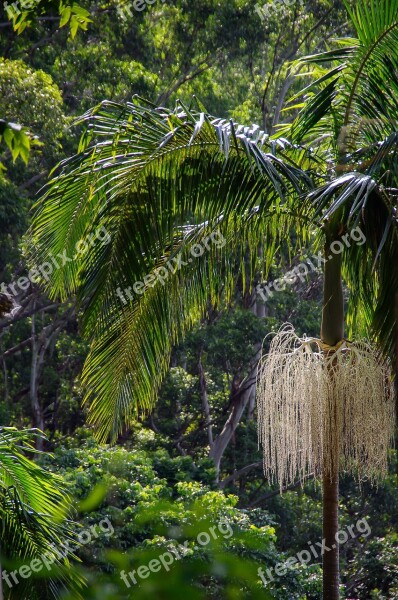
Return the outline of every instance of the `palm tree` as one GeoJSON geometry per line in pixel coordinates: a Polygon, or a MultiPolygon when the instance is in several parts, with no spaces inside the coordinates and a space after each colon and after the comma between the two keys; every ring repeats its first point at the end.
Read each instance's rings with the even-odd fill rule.
{"type": "MultiPolygon", "coordinates": [[[[303,59],[309,81],[298,117],[273,140],[256,126],[244,127],[208,115],[198,101],[188,108],[179,101],[173,110],[155,106],[138,98],[124,105],[106,102],[86,113],[79,122],[85,129],[77,155],[61,163],[37,207],[31,235],[35,263],[62,261],[52,272],[47,288],[52,297],[76,295],[82,314],[83,331],[92,343],[83,372],[90,422],[96,424],[100,438],[115,438],[140,410],[150,409],[169,364],[171,348],[210,305],[230,297],[238,271],[249,280],[261,267],[265,275],[279,241],[287,241],[292,227],[303,242],[315,229],[326,256],[321,338],[328,355],[344,340],[344,323],[342,273],[351,291],[348,321],[353,331],[366,330],[387,356],[394,353],[394,301],[398,288],[397,167],[398,69],[398,0],[357,0],[355,10],[346,3],[358,39],[341,40],[333,51],[303,59]],[[342,254],[334,256],[333,244],[342,240],[350,228],[360,225],[367,243],[346,248],[342,254]],[[95,231],[104,226],[110,235],[110,244],[95,244],[95,231]],[[228,241],[223,247],[210,242],[216,231],[228,241]],[[193,245],[207,249],[193,258],[193,245]],[[260,244],[263,249],[261,260],[257,255],[260,244]]],[[[324,537],[328,546],[338,530],[338,457],[332,456],[323,474],[324,496],[324,537]]],[[[337,600],[339,596],[338,547],[324,555],[324,599],[337,600]]]]}
{"type": "Polygon", "coordinates": [[[0,600],[29,600],[58,598],[63,589],[73,589],[76,598],[81,598],[79,591],[82,586],[82,579],[70,569],[69,558],[75,558],[73,554],[61,559],[51,546],[61,549],[63,543],[74,540],[74,535],[67,518],[69,510],[65,485],[60,477],[46,470],[31,460],[26,454],[42,454],[35,449],[36,438],[43,435],[36,430],[19,430],[9,427],[1,427],[0,432],[0,521],[1,533],[0,556],[2,563],[0,567],[0,600]],[[29,565],[33,559],[40,559],[46,554],[50,565],[53,558],[52,570],[47,583],[16,575],[18,585],[9,572],[24,565],[29,565]]]}

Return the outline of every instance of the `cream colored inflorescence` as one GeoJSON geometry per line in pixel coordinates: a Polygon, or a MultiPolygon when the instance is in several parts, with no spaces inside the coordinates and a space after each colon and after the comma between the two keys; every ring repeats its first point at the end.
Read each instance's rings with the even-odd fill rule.
{"type": "Polygon", "coordinates": [[[369,343],[341,341],[335,348],[325,347],[320,340],[313,338],[299,338],[290,324],[286,324],[273,336],[268,354],[264,355],[259,364],[257,380],[257,398],[259,429],[259,439],[264,451],[264,472],[269,481],[277,481],[281,489],[297,480],[303,481],[307,475],[312,473],[318,478],[324,471],[333,473],[335,457],[339,456],[339,469],[352,472],[360,481],[367,479],[376,481],[387,473],[387,450],[392,444],[394,428],[394,390],[390,365],[369,343]]]}

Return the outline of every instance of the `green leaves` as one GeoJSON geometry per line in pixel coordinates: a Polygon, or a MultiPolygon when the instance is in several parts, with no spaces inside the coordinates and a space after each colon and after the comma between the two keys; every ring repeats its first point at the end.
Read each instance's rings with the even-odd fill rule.
{"type": "Polygon", "coordinates": [[[1,543],[0,550],[2,565],[11,568],[33,558],[40,557],[46,552],[53,554],[54,571],[48,589],[23,579],[12,592],[10,598],[28,599],[59,597],[59,588],[67,582],[75,592],[77,598],[81,597],[78,591],[82,583],[80,576],[72,574],[67,568],[69,564],[68,558],[60,558],[51,550],[50,543],[60,548],[63,542],[72,541],[73,535],[67,520],[69,510],[66,489],[60,477],[44,469],[27,457],[27,454],[39,454],[34,445],[37,438],[44,435],[37,430],[20,430],[2,427],[0,431],[0,513],[1,543]]]}
{"type": "Polygon", "coordinates": [[[23,130],[21,126],[14,123],[8,122],[0,119],[0,143],[3,139],[8,148],[11,152],[14,162],[20,155],[26,165],[27,164],[29,157],[31,142],[29,135],[23,130]]]}
{"type": "Polygon", "coordinates": [[[47,288],[51,297],[76,295],[82,314],[83,329],[92,344],[83,372],[90,409],[89,421],[97,425],[100,436],[116,438],[126,424],[131,423],[140,409],[150,409],[167,367],[172,346],[210,307],[229,300],[238,274],[242,275],[244,287],[256,272],[267,269],[279,241],[288,239],[289,228],[294,226],[299,237],[306,238],[314,227],[334,220],[343,231],[359,224],[367,237],[365,245],[352,245],[344,255],[344,271],[352,292],[351,324],[360,310],[387,352],[392,352],[395,320],[392,300],[398,289],[398,244],[396,202],[397,179],[398,57],[393,50],[398,42],[398,0],[359,2],[354,19],[359,29],[359,40],[341,40],[336,50],[301,60],[312,79],[302,92],[306,95],[303,109],[291,127],[282,129],[286,138],[271,139],[257,126],[246,127],[206,114],[203,108],[177,103],[173,111],[138,99],[124,105],[105,101],[78,120],[85,130],[77,154],[59,165],[37,206],[32,231],[32,254],[37,264],[62,254],[73,258],[52,271],[47,288]],[[77,243],[103,226],[112,240],[107,245],[97,245],[83,256],[76,253],[77,243]],[[217,229],[226,241],[224,248],[209,247],[204,254],[189,263],[191,244],[202,244],[217,229]],[[168,266],[175,257],[183,258],[184,268],[173,271],[168,266]],[[167,273],[162,283],[157,276],[158,272],[167,273]],[[260,247],[264,255],[263,262],[257,259],[260,247]],[[138,281],[140,293],[132,293],[138,281]]]}
{"type": "Polygon", "coordinates": [[[89,23],[93,21],[90,18],[90,13],[74,2],[71,4],[65,3],[61,1],[59,5],[59,13],[61,18],[60,20],[59,27],[61,28],[69,24],[71,39],[74,39],[79,29],[86,31],[89,23]]]}
{"type": "MultiPolygon", "coordinates": [[[[48,0],[21,0],[11,5],[9,3],[5,8],[8,17],[13,23],[14,30],[17,34],[21,34],[26,28],[31,26],[34,19],[39,15],[44,13],[53,7],[53,3],[48,0]]],[[[58,11],[60,18],[59,28],[69,25],[71,39],[74,39],[79,28],[86,31],[89,23],[92,22],[89,12],[77,3],[72,0],[68,0],[64,1],[60,0],[58,4],[58,11]]]]}
{"type": "MultiPolygon", "coordinates": [[[[398,291],[397,261],[398,257],[398,225],[396,209],[398,131],[398,60],[396,49],[398,42],[398,0],[361,0],[352,7],[345,3],[357,32],[358,40],[338,40],[338,49],[318,55],[303,58],[297,64],[306,65],[312,75],[310,84],[304,90],[308,95],[303,109],[291,127],[290,134],[295,142],[310,143],[328,167],[325,177],[326,182],[310,196],[316,215],[325,221],[332,218],[340,220],[345,228],[360,225],[367,238],[366,245],[360,248],[350,248],[345,259],[345,274],[352,291],[350,301],[349,322],[353,331],[361,313],[367,325],[367,336],[372,332],[387,353],[394,355],[395,307],[395,295],[398,291]],[[329,70],[320,66],[330,64],[329,70]]],[[[283,133],[289,135],[287,126],[283,133]]]]}
{"type": "Polygon", "coordinates": [[[273,254],[277,241],[294,219],[286,208],[311,184],[311,180],[295,161],[306,167],[310,161],[301,151],[282,141],[270,143],[259,127],[245,128],[177,104],[174,110],[159,108],[137,99],[126,105],[105,102],[85,115],[80,123],[85,126],[79,154],[62,163],[37,206],[32,233],[36,262],[45,262],[49,256],[63,253],[74,258],[53,272],[48,287],[52,297],[75,293],[82,308],[84,329],[92,344],[83,374],[91,407],[90,421],[98,424],[102,439],[111,431],[113,438],[134,418],[139,408],[149,409],[155,399],[157,390],[167,368],[172,345],[206,310],[210,302],[218,303],[222,294],[229,298],[238,270],[245,274],[243,267],[246,251],[252,256],[251,265],[255,269],[258,245],[263,244],[265,260],[273,254]],[[111,240],[106,246],[97,245],[86,256],[76,256],[76,243],[92,233],[99,224],[106,228],[111,240]],[[189,253],[192,245],[204,242],[217,229],[224,236],[229,250],[208,243],[202,256],[192,259],[189,253]],[[125,305],[119,295],[152,274],[157,284],[146,284],[144,294],[128,297],[125,305]],[[181,255],[183,269],[174,269],[172,260],[181,255]],[[162,283],[158,278],[159,268],[168,274],[162,283]],[[276,216],[283,208],[285,212],[276,226],[276,216]]]}
{"type": "Polygon", "coordinates": [[[312,81],[303,91],[309,95],[302,111],[294,123],[291,132],[293,139],[299,141],[305,140],[307,135],[324,145],[323,135],[332,135],[333,139],[330,143],[337,161],[344,160],[344,155],[354,152],[376,141],[381,141],[392,132],[394,116],[397,112],[398,92],[397,77],[398,59],[395,51],[398,41],[398,0],[359,0],[352,9],[347,1],[347,9],[357,30],[358,40],[337,40],[338,48],[318,55],[305,57],[294,63],[296,68],[306,66],[312,74],[312,81]],[[320,69],[320,65],[332,65],[330,69],[320,69]]]}
{"type": "Polygon", "coordinates": [[[55,484],[61,485],[61,480],[45,471],[25,456],[24,452],[28,451],[34,454],[38,453],[34,448],[35,439],[44,436],[37,430],[18,431],[14,428],[0,428],[0,462],[1,466],[0,483],[0,488],[4,491],[12,487],[16,490],[18,495],[24,503],[40,512],[46,505],[46,510],[58,521],[65,517],[64,494],[66,490],[56,489],[55,484]]]}

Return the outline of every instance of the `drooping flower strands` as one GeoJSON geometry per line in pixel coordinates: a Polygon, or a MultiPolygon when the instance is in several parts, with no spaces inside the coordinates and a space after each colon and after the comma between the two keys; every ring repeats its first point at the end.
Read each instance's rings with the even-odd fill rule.
{"type": "Polygon", "coordinates": [[[394,390],[389,365],[370,344],[363,342],[353,343],[343,340],[333,348],[325,346],[320,340],[313,338],[299,338],[288,323],[273,337],[268,354],[264,355],[259,364],[257,382],[257,397],[259,428],[259,439],[264,451],[264,473],[270,481],[277,481],[281,489],[298,479],[302,482],[308,474],[321,475],[323,471],[333,472],[333,456],[340,456],[340,468],[354,473],[359,480],[369,479],[375,481],[387,473],[387,452],[393,438],[394,424],[394,390]]]}

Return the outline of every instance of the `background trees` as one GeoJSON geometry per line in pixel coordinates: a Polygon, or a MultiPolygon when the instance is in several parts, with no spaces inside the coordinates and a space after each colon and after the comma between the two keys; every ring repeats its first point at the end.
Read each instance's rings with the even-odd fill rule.
{"type": "MultiPolygon", "coordinates": [[[[1,22],[1,49],[5,60],[4,74],[13,78],[14,89],[22,95],[27,74],[36,91],[31,100],[45,107],[45,119],[38,125],[32,103],[21,105],[8,118],[22,124],[42,142],[42,132],[53,128],[45,146],[33,146],[29,165],[25,168],[19,158],[14,167],[4,144],[3,162],[7,169],[1,179],[1,266],[4,284],[27,274],[26,251],[32,243],[28,237],[21,245],[17,244],[29,221],[28,211],[49,169],[60,159],[76,151],[80,129],[65,129],[70,120],[105,98],[123,103],[135,93],[173,107],[177,96],[188,104],[194,92],[203,102],[208,112],[247,123],[258,122],[268,133],[281,118],[277,109],[284,97],[300,90],[301,78],[286,78],[288,59],[328,48],[331,37],[353,32],[340,3],[320,2],[297,3],[282,13],[272,13],[264,22],[255,10],[255,3],[160,3],[141,14],[126,15],[115,4],[81,3],[89,11],[92,22],[72,39],[69,28],[60,26],[59,6],[41,4],[46,9],[18,36],[4,13],[1,22]],[[199,30],[191,25],[199,18],[202,25],[199,30]]],[[[221,488],[238,496],[240,509],[261,507],[254,524],[259,527],[273,519],[276,523],[278,552],[298,551],[311,539],[319,539],[319,491],[307,486],[304,491],[293,490],[280,499],[262,478],[253,413],[253,399],[245,387],[258,343],[265,333],[287,320],[294,320],[300,332],[318,333],[321,276],[315,272],[309,279],[271,297],[265,306],[248,291],[247,279],[239,279],[231,294],[230,306],[218,303],[190,335],[172,350],[171,367],[157,398],[158,404],[143,426],[166,444],[171,463],[165,458],[164,465],[171,478],[190,478],[189,470],[204,460],[207,472],[199,468],[197,479],[206,485],[215,486],[216,475],[211,462],[205,462],[211,450],[210,428],[215,450],[223,450],[218,479],[221,488]]],[[[2,344],[1,422],[30,426],[40,415],[50,439],[47,448],[59,446],[62,452],[75,443],[67,437],[85,422],[85,409],[81,408],[82,391],[79,377],[88,348],[79,336],[74,308],[49,300],[34,284],[17,296],[20,312],[1,318],[2,344]]],[[[380,551],[389,565],[394,563],[394,486],[392,477],[376,497],[370,489],[361,497],[351,480],[343,481],[343,514],[352,520],[359,515],[369,515],[373,524],[371,538],[342,548],[347,594],[392,598],[397,584],[392,573],[382,581],[379,574],[380,551]],[[376,516],[382,504],[383,523],[376,525],[376,516]]],[[[295,581],[278,581],[275,585],[279,597],[319,596],[319,570],[305,569],[301,589],[295,581]]],[[[289,255],[283,242],[275,255],[267,260],[270,281],[301,260],[304,254],[289,255]]],[[[85,444],[80,461],[74,463],[78,479],[97,467],[89,446],[85,444]]],[[[125,444],[132,438],[135,450],[140,442],[130,429],[124,427],[118,443],[125,444]]],[[[92,584],[90,594],[103,599],[106,581],[92,584]]],[[[103,549],[94,547],[86,552],[87,565],[103,549]]],[[[148,442],[149,462],[156,466],[155,445],[148,442]]],[[[126,486],[141,476],[135,472],[132,478],[126,473],[126,486]]],[[[127,536],[121,544],[128,548],[132,538],[127,536]]],[[[57,458],[53,468],[65,472],[57,458]]],[[[252,271],[255,281],[259,278],[254,264],[252,271]]]]}

